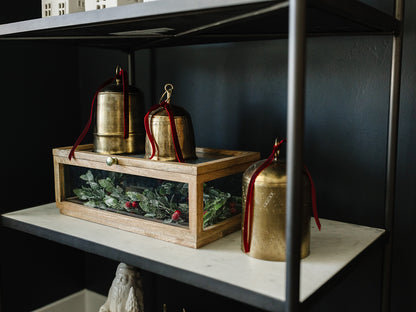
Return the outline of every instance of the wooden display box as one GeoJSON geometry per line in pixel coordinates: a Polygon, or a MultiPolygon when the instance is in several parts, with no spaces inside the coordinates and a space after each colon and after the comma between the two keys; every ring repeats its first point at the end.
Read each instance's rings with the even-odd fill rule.
{"type": "MultiPolygon", "coordinates": [[[[260,154],[256,152],[218,150],[203,148],[197,148],[197,160],[189,163],[163,162],[144,159],[142,155],[111,155],[117,159],[117,163],[110,166],[106,163],[109,155],[100,154],[92,151],[92,145],[83,145],[78,147],[72,160],[67,159],[71,147],[66,147],[53,149],[56,204],[62,214],[68,215],[143,235],[194,248],[198,248],[239,229],[241,225],[241,213],[237,213],[213,225],[204,226],[205,215],[204,199],[207,195],[203,193],[208,184],[220,181],[224,186],[237,188],[239,192],[235,197],[241,199],[241,175],[252,163],[260,158],[260,154]],[[187,209],[186,222],[182,224],[173,224],[169,221],[156,219],[115,209],[106,209],[87,206],[74,195],[73,187],[71,185],[74,174],[69,173],[70,170],[94,170],[100,174],[110,174],[119,173],[125,175],[131,179],[147,179],[155,183],[167,183],[176,185],[187,184],[187,209]],[[233,182],[223,181],[232,178],[233,182]]],[[[140,192],[126,192],[129,196],[133,194],[142,198],[140,192]]]]}

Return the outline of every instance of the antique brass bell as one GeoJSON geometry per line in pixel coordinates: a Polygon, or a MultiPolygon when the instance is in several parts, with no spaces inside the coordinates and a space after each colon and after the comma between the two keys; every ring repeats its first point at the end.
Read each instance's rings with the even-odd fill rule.
{"type": "MultiPolygon", "coordinates": [[[[286,167],[285,163],[278,159],[279,151],[277,149],[269,165],[261,171],[255,179],[252,200],[252,207],[250,227],[250,236],[249,251],[245,253],[252,257],[265,260],[280,261],[285,261],[286,257],[285,227],[286,221],[286,190],[287,184],[286,167]]],[[[310,213],[312,205],[311,194],[311,185],[307,175],[305,173],[303,181],[303,195],[304,201],[302,209],[301,232],[301,259],[309,255],[310,237],[310,213]]],[[[244,225],[246,220],[246,216],[245,212],[246,208],[247,194],[251,178],[258,168],[264,164],[266,160],[260,160],[248,168],[243,175],[243,205],[242,238],[241,247],[244,252],[244,225]]]]}
{"type": "MultiPolygon", "coordinates": [[[[103,88],[97,95],[97,103],[96,124],[94,134],[94,151],[99,153],[110,154],[120,154],[127,153],[142,154],[144,151],[144,129],[142,121],[144,116],[144,110],[143,95],[138,89],[133,86],[128,86],[128,130],[128,137],[124,139],[124,129],[125,125],[124,114],[124,102],[123,85],[121,79],[116,79],[114,83],[103,88]]],[[[120,69],[118,66],[116,70],[116,76],[120,69]]]]}
{"type": "Polygon", "coordinates": [[[148,128],[150,133],[147,133],[145,143],[145,158],[154,160],[167,161],[179,161],[174,141],[177,140],[183,160],[191,160],[196,159],[194,132],[190,115],[186,110],[178,106],[170,104],[173,88],[173,84],[166,84],[164,92],[159,103],[151,108],[145,118],[145,124],[148,123],[148,128]],[[172,130],[171,120],[174,121],[174,126],[177,138],[175,139],[172,130]],[[167,100],[162,101],[165,95],[167,100]],[[153,149],[151,139],[155,149],[153,149]],[[171,119],[169,115],[171,113],[171,119]]]}

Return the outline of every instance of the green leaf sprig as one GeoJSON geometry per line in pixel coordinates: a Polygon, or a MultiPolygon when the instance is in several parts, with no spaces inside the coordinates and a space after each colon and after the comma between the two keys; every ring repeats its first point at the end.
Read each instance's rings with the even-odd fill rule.
{"type": "MultiPolygon", "coordinates": [[[[81,180],[85,181],[85,185],[73,190],[74,194],[88,206],[108,210],[123,211],[146,217],[162,220],[167,223],[182,224],[187,224],[189,220],[188,187],[187,183],[164,181],[160,182],[157,186],[145,188],[141,192],[133,191],[125,191],[122,181],[124,176],[121,174],[110,173],[108,177],[102,178],[95,177],[89,169],[86,173],[80,176],[81,180]]],[[[215,224],[241,212],[241,197],[237,196],[232,196],[231,194],[205,184],[203,198],[204,207],[203,224],[205,227],[215,224]]]]}

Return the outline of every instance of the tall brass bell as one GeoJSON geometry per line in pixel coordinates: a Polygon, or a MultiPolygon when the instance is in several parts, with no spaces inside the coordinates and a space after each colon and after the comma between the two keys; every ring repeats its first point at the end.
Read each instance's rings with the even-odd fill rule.
{"type": "MultiPolygon", "coordinates": [[[[132,86],[128,86],[128,137],[124,139],[124,129],[125,125],[124,118],[124,102],[123,85],[121,79],[116,79],[114,83],[103,88],[97,95],[97,103],[96,124],[94,134],[94,151],[99,153],[110,154],[120,154],[127,153],[142,154],[144,151],[144,137],[145,133],[142,121],[144,116],[144,107],[143,96],[139,89],[132,86]]],[[[116,74],[118,73],[119,67],[117,67],[116,74]]]]}
{"type": "Polygon", "coordinates": [[[145,118],[145,125],[148,121],[148,127],[150,134],[150,139],[147,132],[145,143],[145,158],[154,160],[165,161],[179,161],[175,144],[175,139],[172,130],[171,120],[174,120],[174,128],[176,129],[177,143],[179,145],[183,160],[191,160],[196,159],[194,131],[190,115],[184,108],[170,104],[171,97],[174,85],[166,84],[164,93],[161,98],[160,103],[151,108],[145,118]],[[153,140],[155,151],[152,146],[151,140],[153,140]],[[166,100],[162,101],[165,94],[166,100]],[[168,115],[170,110],[171,117],[168,115]]]}
{"type": "MultiPolygon", "coordinates": [[[[245,253],[252,257],[265,260],[278,261],[285,261],[286,257],[286,244],[285,240],[286,218],[286,191],[287,185],[286,164],[278,159],[278,150],[270,164],[259,173],[255,180],[254,186],[250,228],[250,244],[249,251],[245,253]]],[[[302,207],[301,232],[301,258],[308,256],[310,251],[310,213],[312,205],[311,194],[311,185],[307,175],[305,173],[303,181],[303,194],[304,202],[302,207]]],[[[260,160],[248,168],[243,175],[243,205],[242,238],[241,247],[244,252],[244,227],[246,216],[245,212],[246,208],[247,192],[251,178],[258,168],[264,164],[266,160],[260,160]]]]}

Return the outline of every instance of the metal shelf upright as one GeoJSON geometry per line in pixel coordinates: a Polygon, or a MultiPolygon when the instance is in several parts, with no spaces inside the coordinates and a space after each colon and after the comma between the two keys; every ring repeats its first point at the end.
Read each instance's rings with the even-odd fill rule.
{"type": "Polygon", "coordinates": [[[288,81],[287,140],[287,181],[286,204],[286,298],[285,312],[298,312],[300,308],[299,295],[300,273],[300,256],[301,234],[300,218],[302,201],[303,148],[304,130],[305,81],[306,47],[306,0],[291,0],[289,10],[288,81]]]}
{"type": "Polygon", "coordinates": [[[388,127],[387,150],[386,173],[385,208],[385,228],[387,233],[384,254],[382,289],[382,312],[389,312],[391,309],[391,291],[392,263],[394,224],[395,193],[396,179],[397,155],[399,116],[400,93],[402,56],[403,36],[404,0],[395,0],[395,10],[394,14],[399,23],[398,31],[393,36],[391,69],[390,92],[388,127]]]}

